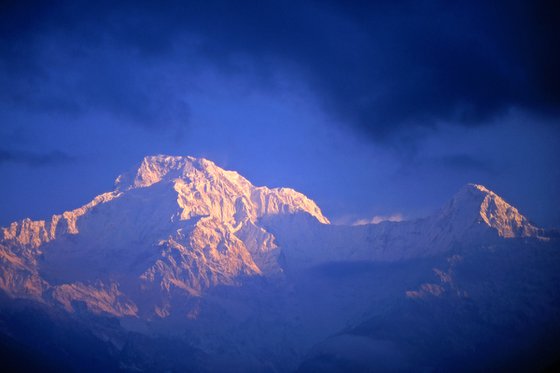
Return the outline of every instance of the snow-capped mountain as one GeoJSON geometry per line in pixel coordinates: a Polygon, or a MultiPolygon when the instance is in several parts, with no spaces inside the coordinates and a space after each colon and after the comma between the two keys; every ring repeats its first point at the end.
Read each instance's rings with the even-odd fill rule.
{"type": "MultiPolygon", "coordinates": [[[[257,187],[236,172],[224,170],[206,159],[158,155],[147,157],[134,169],[117,177],[114,191],[99,195],[86,205],[41,221],[21,220],[1,229],[0,241],[0,288],[11,300],[22,299],[87,320],[89,316],[116,318],[124,331],[175,335],[179,330],[190,346],[213,356],[220,355],[225,364],[240,363],[240,370],[294,369],[312,346],[350,325],[358,325],[379,312],[377,306],[403,297],[416,299],[450,293],[467,294],[464,289],[454,288],[456,272],[438,268],[439,283],[425,282],[435,268],[450,258],[467,258],[493,252],[499,247],[521,247],[551,245],[545,231],[532,225],[518,210],[481,185],[467,184],[440,210],[423,219],[358,226],[331,225],[315,202],[293,189],[257,187]]],[[[91,327],[116,349],[122,351],[122,338],[102,327],[91,327]]]]}
{"type": "Polygon", "coordinates": [[[104,312],[121,316],[133,316],[155,314],[162,317],[169,315],[171,292],[197,296],[204,288],[224,284],[234,284],[243,276],[278,275],[282,271],[277,262],[278,249],[273,236],[258,224],[259,219],[266,216],[307,213],[323,225],[329,223],[314,202],[292,189],[256,187],[236,172],[223,170],[209,160],[187,157],[154,156],[145,158],[135,171],[118,176],[115,190],[101,195],[81,208],[54,216],[48,221],[22,220],[2,229],[1,254],[4,260],[0,285],[9,295],[29,297],[50,297],[71,312],[73,301],[83,301],[92,312],[104,312]],[[138,304],[146,304],[147,293],[155,295],[148,309],[139,309],[138,304]]]}

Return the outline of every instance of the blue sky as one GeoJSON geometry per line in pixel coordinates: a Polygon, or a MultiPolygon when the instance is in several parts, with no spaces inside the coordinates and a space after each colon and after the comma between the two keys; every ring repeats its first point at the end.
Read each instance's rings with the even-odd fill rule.
{"type": "Polygon", "coordinates": [[[496,191],[539,225],[560,227],[560,173],[559,169],[560,93],[558,12],[545,2],[488,2],[484,5],[452,4],[443,1],[409,2],[204,2],[170,2],[163,5],[146,2],[61,2],[7,2],[0,9],[0,224],[25,217],[40,218],[85,204],[94,196],[111,189],[114,178],[150,153],[203,156],[226,168],[237,170],[257,185],[290,186],[314,198],[332,221],[342,223],[398,214],[410,218],[426,215],[443,204],[466,182],[481,183],[496,191]]]}

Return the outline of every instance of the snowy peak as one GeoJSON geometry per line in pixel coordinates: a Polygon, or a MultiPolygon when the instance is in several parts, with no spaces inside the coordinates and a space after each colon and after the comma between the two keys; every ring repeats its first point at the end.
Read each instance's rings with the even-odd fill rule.
{"type": "Polygon", "coordinates": [[[255,187],[246,179],[236,172],[223,169],[207,159],[188,156],[177,156],[157,155],[145,157],[136,170],[119,176],[116,181],[116,190],[123,191],[149,187],[160,182],[171,184],[178,194],[177,201],[182,210],[180,214],[181,219],[185,220],[195,216],[213,216],[233,225],[240,223],[242,219],[255,220],[266,215],[289,214],[303,212],[310,214],[323,224],[330,223],[315,203],[304,195],[290,188],[279,188],[255,187]]]}
{"type": "Polygon", "coordinates": [[[500,237],[508,238],[523,237],[538,237],[542,233],[542,229],[535,227],[514,207],[509,204],[498,195],[484,186],[477,184],[467,184],[445,205],[438,215],[438,219],[443,220],[447,220],[455,229],[463,231],[463,233],[476,226],[486,226],[495,230],[500,237]]]}
{"type": "MultiPolygon", "coordinates": [[[[121,190],[127,190],[137,188],[148,187],[161,181],[171,181],[178,178],[185,179],[197,175],[209,175],[219,173],[218,169],[221,171],[226,171],[220,169],[212,162],[202,158],[198,159],[190,156],[178,156],[156,155],[154,156],[146,156],[139,165],[133,171],[120,175],[115,182],[117,188],[121,190]]],[[[248,181],[239,176],[242,179],[247,183],[248,181]]]]}

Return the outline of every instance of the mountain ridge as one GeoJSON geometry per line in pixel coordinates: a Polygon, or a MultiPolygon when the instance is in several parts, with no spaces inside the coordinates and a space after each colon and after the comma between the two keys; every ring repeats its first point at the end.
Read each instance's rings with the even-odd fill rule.
{"type": "Polygon", "coordinates": [[[156,315],[163,318],[170,315],[175,292],[197,297],[210,287],[239,284],[244,276],[282,277],[287,266],[298,267],[334,260],[392,261],[441,254],[458,243],[490,242],[494,239],[527,238],[545,239],[543,230],[534,226],[512,206],[482,185],[468,183],[441,209],[430,217],[413,221],[389,222],[358,227],[332,227],[315,202],[293,189],[256,187],[236,172],[225,170],[203,158],[157,155],[145,157],[136,168],[117,177],[114,191],[101,194],[82,207],[52,216],[50,220],[21,220],[1,229],[0,250],[3,269],[0,279],[0,288],[14,296],[52,300],[71,312],[73,301],[83,301],[95,312],[105,312],[121,316],[156,315]],[[145,310],[138,306],[147,297],[152,299],[145,310]],[[306,215],[312,220],[290,219],[300,214],[306,215]]]}

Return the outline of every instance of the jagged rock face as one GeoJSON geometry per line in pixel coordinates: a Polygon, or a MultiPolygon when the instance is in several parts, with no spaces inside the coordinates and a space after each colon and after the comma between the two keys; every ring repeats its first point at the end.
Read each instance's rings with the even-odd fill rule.
{"type": "Polygon", "coordinates": [[[23,220],[3,229],[0,250],[2,265],[1,287],[10,295],[38,298],[57,303],[72,312],[75,302],[81,302],[92,312],[125,316],[155,313],[160,316],[169,314],[172,296],[199,296],[206,288],[219,285],[235,285],[245,276],[278,276],[282,271],[277,261],[278,251],[274,236],[258,224],[259,219],[266,216],[305,212],[321,223],[329,223],[314,202],[292,189],[256,187],[236,172],[223,170],[208,160],[188,157],[153,156],[145,158],[136,170],[118,177],[115,191],[103,194],[81,208],[54,216],[48,221],[23,220]]]}
{"type": "Polygon", "coordinates": [[[164,317],[171,315],[178,299],[201,296],[210,287],[240,285],[245,278],[257,276],[282,278],[286,266],[303,267],[330,261],[391,261],[436,255],[446,251],[455,243],[498,237],[538,237],[543,233],[494,193],[479,185],[467,185],[441,210],[431,217],[414,221],[391,222],[359,227],[333,227],[315,203],[302,194],[287,188],[256,187],[236,172],[222,169],[210,161],[191,157],[152,156],[146,158],[132,171],[117,177],[115,191],[100,195],[83,207],[53,217],[47,221],[24,220],[3,228],[0,244],[0,287],[11,296],[32,298],[54,303],[72,312],[78,303],[95,313],[105,313],[117,316],[164,317]]]}

